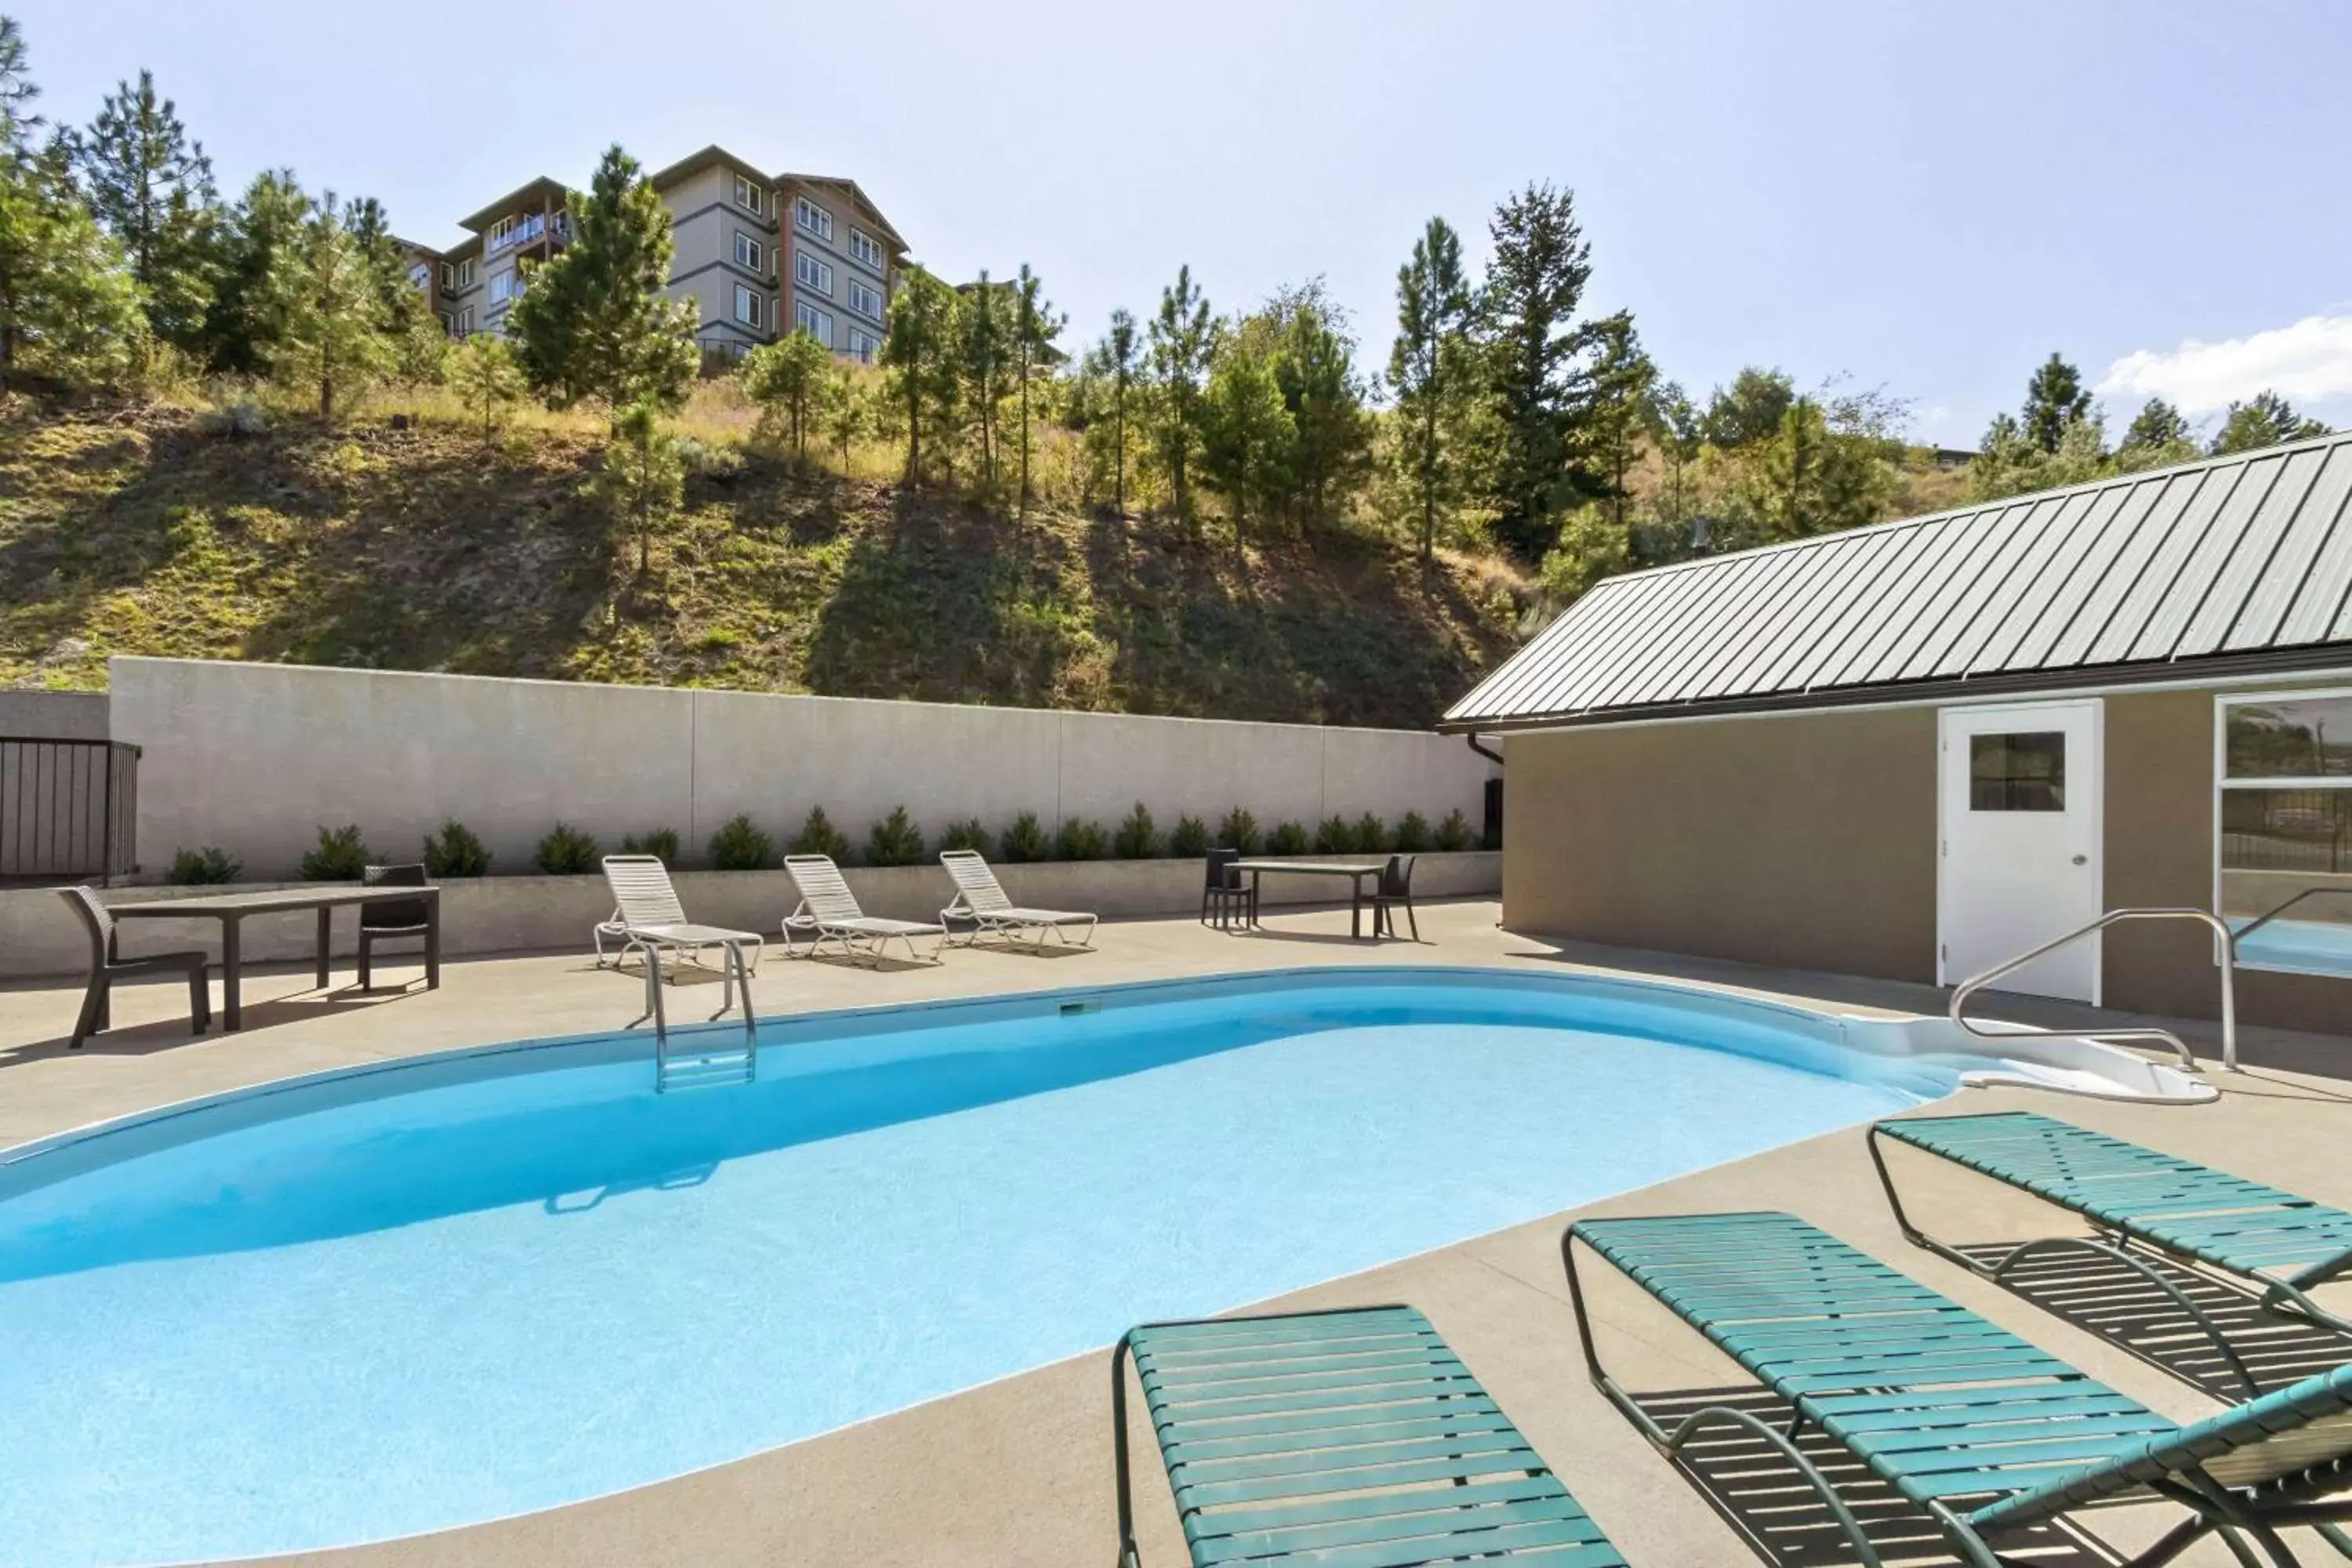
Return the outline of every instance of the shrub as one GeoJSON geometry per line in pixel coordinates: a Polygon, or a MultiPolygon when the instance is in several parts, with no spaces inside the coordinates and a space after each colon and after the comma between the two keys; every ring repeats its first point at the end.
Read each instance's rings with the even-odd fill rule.
{"type": "Polygon", "coordinates": [[[1318,830],[1315,846],[1316,853],[1329,855],[1351,853],[1356,847],[1355,831],[1344,817],[1335,815],[1322,821],[1318,830]]]}
{"type": "Polygon", "coordinates": [[[1435,832],[1434,840],[1438,850],[1451,852],[1467,849],[1474,841],[1474,834],[1463,812],[1456,807],[1442,820],[1435,832]]]}
{"type": "Polygon", "coordinates": [[[428,875],[436,878],[467,878],[488,876],[492,855],[472,831],[453,818],[446,821],[438,834],[425,836],[422,843],[422,858],[428,875]]]}
{"type": "Polygon", "coordinates": [[[301,857],[299,870],[302,879],[311,881],[356,881],[362,879],[365,868],[374,858],[366,845],[356,824],[332,829],[320,826],[317,847],[301,857]]]}
{"type": "Polygon", "coordinates": [[[821,805],[812,807],[790,847],[793,854],[827,856],[839,864],[849,858],[850,845],[845,837],[833,826],[821,805]]]}
{"type": "Polygon", "coordinates": [[[1432,848],[1432,830],[1425,817],[1416,811],[1409,811],[1399,820],[1392,845],[1394,850],[1402,853],[1424,852],[1432,848]]]}
{"type": "Polygon", "coordinates": [[[1367,810],[1354,825],[1354,851],[1360,853],[1383,853],[1390,846],[1391,840],[1385,823],[1376,815],[1367,810]]]}
{"type": "Polygon", "coordinates": [[[1254,816],[1237,805],[1228,811],[1218,828],[1218,840],[1221,847],[1230,847],[1247,856],[1257,853],[1262,846],[1261,835],[1254,816]]]}
{"type": "Polygon", "coordinates": [[[1003,858],[1009,862],[1024,862],[1043,860],[1049,857],[1051,846],[1035,813],[1025,810],[1017,816],[1001,835],[1000,845],[1003,858]]]}
{"type": "Polygon", "coordinates": [[[1266,847],[1269,853],[1278,856],[1298,856],[1309,853],[1310,838],[1304,826],[1297,821],[1286,821],[1276,826],[1268,837],[1266,847]]]}
{"type": "Polygon", "coordinates": [[[980,820],[974,817],[951,825],[940,836],[938,847],[941,851],[959,850],[972,850],[984,856],[989,853],[992,839],[980,820]]]}
{"type": "Polygon", "coordinates": [[[241,864],[215,846],[206,846],[195,850],[181,848],[175,854],[165,880],[177,885],[209,885],[233,882],[241,870],[241,864]]]}
{"type": "Polygon", "coordinates": [[[663,827],[651,830],[641,836],[625,836],[621,843],[621,853],[650,855],[662,860],[666,866],[676,867],[681,856],[681,844],[678,833],[674,828],[663,827]]]}
{"type": "Polygon", "coordinates": [[[551,832],[538,843],[534,854],[534,865],[542,872],[551,875],[579,875],[597,869],[601,847],[593,837],[559,821],[551,832]]]}
{"type": "Polygon", "coordinates": [[[677,438],[675,450],[685,471],[698,476],[723,480],[731,479],[742,471],[744,461],[740,449],[733,446],[712,445],[692,436],[682,436],[677,438]]]}
{"type": "Polygon", "coordinates": [[[911,819],[905,806],[897,805],[884,819],[874,824],[869,833],[866,854],[869,863],[878,867],[915,865],[923,858],[925,844],[919,827],[911,819]]]}
{"type": "Polygon", "coordinates": [[[228,437],[247,437],[266,433],[270,423],[268,413],[257,400],[247,395],[235,397],[206,411],[198,421],[199,429],[207,436],[228,437]]]}
{"type": "Polygon", "coordinates": [[[1055,851],[1058,858],[1073,861],[1098,860],[1106,858],[1109,848],[1108,837],[1100,823],[1080,818],[1069,818],[1063,822],[1056,836],[1055,851]]]}
{"type": "Polygon", "coordinates": [[[1209,846],[1208,831],[1203,822],[1199,818],[1187,814],[1181,815],[1168,839],[1169,853],[1172,856],[1184,858],[1198,858],[1203,857],[1209,846]]]}
{"type": "Polygon", "coordinates": [[[1151,858],[1159,853],[1160,842],[1151,814],[1139,800],[1119,825],[1113,837],[1112,845],[1118,857],[1126,859],[1151,858]]]}
{"type": "Polygon", "coordinates": [[[721,870],[755,870],[772,868],[777,862],[773,842],[768,834],[755,826],[746,814],[739,814],[719,827],[708,843],[708,854],[712,868],[721,870]]]}

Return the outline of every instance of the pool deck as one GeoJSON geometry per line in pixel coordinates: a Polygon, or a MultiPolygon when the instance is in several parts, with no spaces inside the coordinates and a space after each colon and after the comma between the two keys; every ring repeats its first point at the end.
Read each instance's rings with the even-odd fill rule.
{"type": "MultiPolygon", "coordinates": [[[[281,1560],[347,1568],[814,1564],[1105,1568],[1114,1555],[1106,1357],[1097,1352],[716,1468],[579,1505],[436,1535],[281,1560]]],[[[0,1145],[274,1078],[503,1038],[611,1029],[636,1013],[642,984],[570,954],[450,962],[437,993],[311,992],[308,971],[277,967],[248,975],[246,1031],[190,1040],[169,983],[122,988],[115,1029],[76,1054],[64,1049],[78,988],[0,988],[0,1145]]],[[[1589,1385],[1577,1348],[1557,1246],[1565,1214],[1476,1238],[1279,1299],[1280,1309],[1407,1300],[1426,1311],[1635,1565],[1737,1564],[1759,1560],[1743,1538],[1589,1385]]],[[[1347,942],[1343,910],[1284,910],[1261,935],[1226,935],[1182,920],[1106,925],[1097,951],[1060,955],[952,949],[940,966],[863,968],[767,956],[753,990],[762,1014],[1327,963],[1465,963],[1663,975],[1862,1010],[1940,1010],[1933,989],[1546,942],[1498,930],[1490,900],[1424,907],[1422,945],[1347,942]]],[[[2210,1414],[2219,1403],[2078,1324],[2101,1310],[2131,1317],[2128,1296],[2078,1279],[2084,1304],[2064,1319],[1905,1243],[1887,1213],[1856,1128],[1618,1196],[1578,1213],[1790,1208],[2177,1419],[2210,1414]]],[[[2352,1038],[2244,1028],[2245,1073],[2226,1079],[2217,1105],[2168,1110],[2005,1090],[1965,1092],[1940,1110],[2038,1109],[2347,1207],[2352,1197],[2352,1038]]],[[[1740,1378],[1682,1325],[1602,1270],[1591,1281],[1598,1331],[1615,1371],[1636,1390],[1725,1389],[1740,1378]]],[[[1974,1243],[2070,1232],[2063,1215],[1952,1167],[1897,1151],[1906,1198],[1929,1227],[1974,1243]]],[[[1138,1426],[1138,1489],[1146,1564],[1187,1561],[1153,1448],[1138,1426]]],[[[2096,1516],[2095,1535],[2126,1550],[2148,1542],[2169,1515],[2135,1508],[2096,1516]]],[[[1732,1507],[1815,1563],[1805,1510],[1732,1507]]],[[[2022,1001],[1998,1007],[2005,1016],[2116,1026],[2123,1016],[2022,1001]]],[[[716,1005],[716,982],[673,991],[673,1016],[694,1016],[716,1005]]],[[[2282,1356],[2347,1360],[2352,1346],[2319,1340],[2281,1346],[2282,1356]]],[[[2180,1563],[2226,1564],[2230,1554],[2210,1542],[2180,1563]]],[[[2147,1353],[2179,1362],[2188,1352],[2158,1333],[2147,1353]]],[[[2051,1542],[2051,1564],[2099,1560],[2051,1542]]],[[[1409,1168],[1375,1159],[1382,1181],[1410,1180],[1409,1168]]],[[[379,972],[397,981],[418,972],[398,958],[379,972]]],[[[2216,1031],[2181,1026],[2204,1053],[2216,1031]]]]}

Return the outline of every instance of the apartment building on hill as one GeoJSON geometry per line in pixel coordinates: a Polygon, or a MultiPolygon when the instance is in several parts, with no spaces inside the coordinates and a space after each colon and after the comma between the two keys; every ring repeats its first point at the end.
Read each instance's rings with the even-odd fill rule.
{"type": "MultiPolygon", "coordinates": [[[[908,254],[907,243],[853,180],[836,176],[768,172],[713,144],[650,175],[671,214],[676,249],[667,287],[673,298],[694,300],[700,313],[697,337],[707,352],[733,355],[803,329],[838,353],[870,363],[879,352],[890,297],[908,254]]],[[[528,264],[544,259],[568,242],[567,186],[542,175],[461,221],[468,237],[444,250],[407,242],[411,279],[429,293],[452,336],[502,331],[506,313],[526,285],[528,264]]]]}

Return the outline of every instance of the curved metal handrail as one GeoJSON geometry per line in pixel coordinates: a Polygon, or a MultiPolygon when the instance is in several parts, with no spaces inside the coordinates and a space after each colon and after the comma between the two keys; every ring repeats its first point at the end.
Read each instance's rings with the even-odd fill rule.
{"type": "Polygon", "coordinates": [[[2199,1070],[2191,1047],[2174,1032],[2155,1026],[2094,1031],[2047,1028],[2035,1026],[2017,1026],[1997,1032],[1978,1027],[1962,1015],[1966,1003],[1978,990],[2057,949],[2126,921],[2168,919],[2192,921],[2210,928],[2221,942],[2221,996],[2224,1070],[2239,1071],[2233,993],[2236,934],[2217,916],[2200,908],[2150,908],[2112,910],[2095,921],[2042,943],[1962,983],[1954,991],[1949,1009],[1950,1021],[1972,1037],[1993,1041],[2023,1037],[2082,1037],[2111,1042],[2125,1040],[2158,1041],[2170,1046],[2184,1069],[2199,1070]]]}
{"type": "Polygon", "coordinates": [[[2318,886],[2304,889],[2234,932],[2235,938],[2239,940],[2278,919],[2289,910],[2309,899],[2326,896],[2352,896],[2352,886],[2318,886]]]}

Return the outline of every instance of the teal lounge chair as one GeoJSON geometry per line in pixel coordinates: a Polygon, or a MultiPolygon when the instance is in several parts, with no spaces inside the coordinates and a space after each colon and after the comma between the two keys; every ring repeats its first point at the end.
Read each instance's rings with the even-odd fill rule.
{"type": "Polygon", "coordinates": [[[2205,1333],[2251,1395],[2259,1385],[2226,1337],[2188,1296],[2127,1249],[2135,1242],[2184,1262],[2246,1281],[2261,1291],[2263,1307],[2352,1335],[2352,1320],[2321,1307],[2309,1292],[2352,1272],[2352,1214],[2034,1112],[1888,1120],[1871,1128],[1870,1150],[1895,1217],[1913,1243],[1998,1281],[2026,1258],[2063,1250],[2091,1251],[2130,1268],[2159,1290],[2205,1333]],[[2047,1237],[2028,1241],[1994,1258],[1975,1258],[1919,1230],[1905,1213],[1880,1145],[1883,1139],[1897,1142],[1958,1163],[2080,1215],[2115,1238],[2047,1237]]]}
{"type": "Polygon", "coordinates": [[[1793,1445],[1794,1435],[1811,1423],[1931,1517],[1950,1547],[1972,1568],[2001,1568],[1989,1537],[2111,1502],[2172,1500],[2191,1514],[2125,1568],[2155,1568],[2208,1535],[2220,1535],[2245,1568],[2296,1563],[2277,1531],[2309,1525],[2348,1558],[2352,1539],[2330,1521],[2352,1519],[2352,1364],[2188,1426],[2170,1421],[1790,1214],[1758,1213],[1578,1221],[1562,1236],[1562,1253],[1584,1354],[1595,1384],[1670,1458],[1708,1431],[1733,1425],[1766,1437],[1794,1463],[1836,1516],[1864,1568],[1883,1566],[1834,1489],[1793,1445]],[[1573,1250],[1578,1241],[1617,1268],[1793,1406],[1794,1421],[1785,1435],[1744,1410],[1717,1406],[1689,1414],[1670,1431],[1650,1416],[1605,1371],[1596,1352],[1573,1250]]]}
{"type": "Polygon", "coordinates": [[[1120,1568],[1138,1568],[1130,1492],[1124,1361],[1133,1357],[1195,1565],[1289,1563],[1318,1568],[1405,1568],[1472,1560],[1542,1568],[1622,1568],[1625,1562],[1420,1312],[1403,1305],[1320,1312],[1148,1324],[1129,1331],[1111,1358],[1120,1568]]]}

